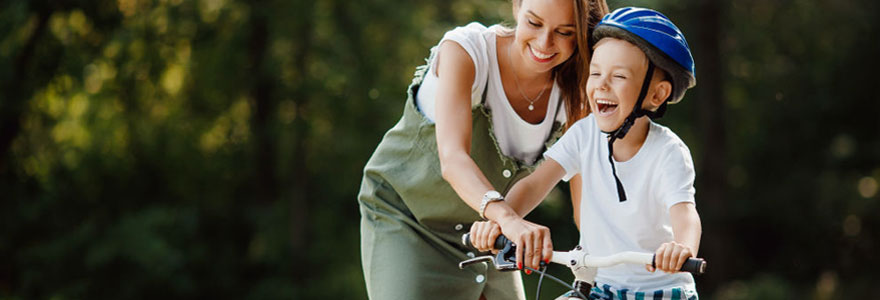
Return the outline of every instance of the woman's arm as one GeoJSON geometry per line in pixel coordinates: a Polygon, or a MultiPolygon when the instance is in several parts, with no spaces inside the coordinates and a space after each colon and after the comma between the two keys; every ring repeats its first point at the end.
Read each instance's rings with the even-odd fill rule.
{"type": "MultiPolygon", "coordinates": [[[[671,273],[678,272],[688,257],[696,257],[699,247],[702,230],[701,227],[701,221],[693,203],[687,202],[682,202],[674,205],[669,209],[669,214],[674,236],[674,241],[662,244],[656,251],[655,264],[657,268],[665,272],[671,273]]],[[[654,272],[653,268],[648,265],[648,271],[654,272]]]]}
{"type": "MultiPolygon", "coordinates": [[[[516,260],[523,263],[532,268],[538,268],[541,260],[548,261],[552,256],[553,248],[549,228],[524,220],[522,217],[532,210],[542,201],[565,174],[565,171],[561,165],[552,159],[548,158],[531,174],[516,183],[507,194],[505,201],[492,203],[486,207],[486,218],[496,221],[501,228],[501,232],[517,245],[516,260]],[[510,211],[516,212],[511,216],[510,211]]],[[[491,245],[499,233],[492,231],[482,235],[483,241],[482,245],[487,246],[491,245]]]]}
{"type": "Polygon", "coordinates": [[[469,155],[472,133],[471,102],[471,88],[474,82],[476,73],[474,64],[468,53],[457,42],[447,41],[441,44],[437,57],[437,65],[438,85],[435,103],[436,135],[439,158],[442,176],[452,187],[461,199],[475,210],[479,210],[480,203],[484,194],[494,188],[469,155]]]}
{"type": "MultiPolygon", "coordinates": [[[[494,188],[470,156],[469,152],[472,137],[471,100],[471,88],[475,79],[476,70],[471,58],[461,46],[454,42],[444,42],[440,47],[437,64],[438,86],[435,104],[436,112],[436,136],[442,176],[452,187],[461,199],[475,210],[479,211],[483,195],[494,188]]],[[[526,221],[522,217],[537,206],[564,174],[562,167],[554,161],[547,159],[534,173],[517,183],[507,195],[507,200],[493,202],[485,208],[485,216],[499,224],[504,234],[518,245],[516,257],[520,268],[524,265],[537,269],[541,260],[548,260],[552,255],[552,241],[547,227],[526,221]]]]}

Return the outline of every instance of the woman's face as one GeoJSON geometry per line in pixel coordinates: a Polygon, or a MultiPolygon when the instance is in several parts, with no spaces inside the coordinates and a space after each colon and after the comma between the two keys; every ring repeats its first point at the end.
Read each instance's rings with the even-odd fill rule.
{"type": "Polygon", "coordinates": [[[524,60],[527,68],[535,72],[546,72],[568,60],[574,52],[576,47],[576,32],[573,2],[569,0],[521,0],[519,6],[514,1],[514,16],[517,22],[515,37],[512,51],[516,51],[524,60]]]}

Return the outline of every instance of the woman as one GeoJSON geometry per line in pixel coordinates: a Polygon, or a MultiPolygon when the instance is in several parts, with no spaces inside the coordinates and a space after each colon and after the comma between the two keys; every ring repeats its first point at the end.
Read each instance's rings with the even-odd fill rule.
{"type": "Polygon", "coordinates": [[[517,272],[500,273],[482,263],[459,271],[457,263],[474,255],[458,241],[469,225],[484,216],[497,221],[501,213],[517,215],[501,225],[503,231],[527,251],[520,261],[535,268],[542,251],[552,251],[548,229],[521,219],[532,208],[502,201],[501,195],[515,182],[533,170],[542,151],[558,138],[567,120],[569,124],[587,114],[581,90],[587,79],[581,73],[589,59],[590,47],[587,43],[593,28],[608,10],[605,0],[513,0],[513,13],[517,27],[510,29],[497,25],[487,28],[475,22],[448,32],[433,50],[427,66],[419,68],[409,89],[403,117],[384,137],[365,168],[361,189],[358,198],[362,215],[361,232],[362,262],[369,297],[373,299],[524,299],[522,280],[517,272]]]}

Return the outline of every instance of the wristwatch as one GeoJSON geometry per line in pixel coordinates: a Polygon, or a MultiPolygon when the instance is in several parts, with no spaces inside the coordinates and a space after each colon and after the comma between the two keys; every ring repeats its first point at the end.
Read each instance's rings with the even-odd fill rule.
{"type": "Polygon", "coordinates": [[[503,201],[504,197],[498,192],[494,190],[490,190],[483,195],[482,200],[480,206],[479,214],[482,219],[486,221],[485,212],[486,208],[489,203],[497,201],[503,201]]]}

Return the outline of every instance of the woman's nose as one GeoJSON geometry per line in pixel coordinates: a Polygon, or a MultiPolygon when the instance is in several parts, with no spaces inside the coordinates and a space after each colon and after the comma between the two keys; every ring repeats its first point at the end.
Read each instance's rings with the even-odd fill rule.
{"type": "Polygon", "coordinates": [[[546,51],[550,48],[551,48],[553,44],[552,35],[552,31],[548,29],[542,32],[538,39],[539,45],[540,46],[542,51],[546,51]]]}

